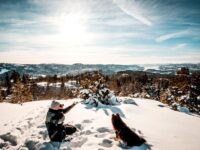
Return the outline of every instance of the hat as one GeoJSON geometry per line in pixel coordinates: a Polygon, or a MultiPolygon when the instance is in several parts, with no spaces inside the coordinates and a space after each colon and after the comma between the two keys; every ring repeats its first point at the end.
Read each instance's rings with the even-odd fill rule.
{"type": "Polygon", "coordinates": [[[59,102],[54,100],[53,102],[52,100],[51,107],[52,108],[53,108],[60,105],[64,105],[60,103],[59,102]]]}

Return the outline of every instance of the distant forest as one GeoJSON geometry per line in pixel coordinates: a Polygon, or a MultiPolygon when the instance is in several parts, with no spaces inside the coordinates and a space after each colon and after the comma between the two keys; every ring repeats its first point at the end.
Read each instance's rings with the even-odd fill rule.
{"type": "MultiPolygon", "coordinates": [[[[177,110],[181,107],[187,108],[190,112],[194,112],[200,115],[200,72],[193,72],[191,73],[189,69],[184,67],[179,70],[177,70],[176,75],[168,75],[152,73],[141,71],[121,71],[110,75],[106,75],[99,71],[90,71],[74,75],[68,75],[62,76],[58,75],[48,76],[40,76],[36,78],[31,78],[28,74],[24,74],[20,75],[16,70],[6,74],[4,79],[0,83],[0,102],[7,102],[23,104],[23,102],[39,100],[54,99],[66,99],[80,97],[86,99],[91,95],[83,95],[80,91],[84,89],[89,89],[91,92],[96,93],[103,87],[107,88],[111,91],[117,96],[124,96],[145,98],[149,99],[153,99],[169,105],[172,109],[177,110]]],[[[104,95],[108,94],[108,92],[105,92],[104,95]]]]}

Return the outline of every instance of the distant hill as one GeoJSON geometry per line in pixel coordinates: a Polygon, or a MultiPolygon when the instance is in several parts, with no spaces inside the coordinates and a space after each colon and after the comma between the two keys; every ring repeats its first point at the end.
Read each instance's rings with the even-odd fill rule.
{"type": "Polygon", "coordinates": [[[171,64],[161,65],[157,64],[155,68],[155,65],[118,65],[110,64],[106,65],[100,64],[85,64],[77,63],[72,65],[58,64],[16,64],[0,63],[0,78],[5,77],[6,72],[10,72],[14,70],[20,73],[21,74],[28,74],[32,76],[48,75],[52,75],[57,74],[57,75],[74,74],[78,74],[87,71],[101,70],[102,73],[108,75],[122,71],[130,70],[131,71],[143,71],[151,73],[166,74],[175,74],[177,70],[181,68],[181,67],[185,67],[189,68],[190,71],[199,71],[200,69],[200,64],[171,64]]]}

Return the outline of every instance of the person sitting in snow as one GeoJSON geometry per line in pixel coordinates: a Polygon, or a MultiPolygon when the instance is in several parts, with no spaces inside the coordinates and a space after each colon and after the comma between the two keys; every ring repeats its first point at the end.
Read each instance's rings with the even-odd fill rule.
{"type": "Polygon", "coordinates": [[[64,104],[62,104],[57,101],[52,101],[51,106],[48,111],[46,116],[46,120],[45,122],[47,129],[50,140],[54,142],[61,142],[65,139],[66,135],[70,135],[77,131],[76,127],[72,126],[73,125],[64,124],[64,120],[65,118],[64,114],[70,111],[76,104],[77,103],[74,103],[71,105],[65,108],[63,108],[64,106],[64,104]]]}

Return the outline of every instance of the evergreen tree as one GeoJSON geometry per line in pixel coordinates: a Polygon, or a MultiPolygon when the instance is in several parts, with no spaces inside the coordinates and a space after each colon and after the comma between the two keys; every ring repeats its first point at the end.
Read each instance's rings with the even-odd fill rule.
{"type": "Polygon", "coordinates": [[[177,74],[180,75],[189,75],[190,71],[189,73],[189,68],[185,67],[182,67],[181,69],[177,71],[177,74]]]}
{"type": "Polygon", "coordinates": [[[58,81],[57,75],[54,75],[53,78],[53,83],[57,83],[57,79],[58,81]]]}
{"type": "Polygon", "coordinates": [[[0,93],[0,102],[3,102],[3,98],[1,90],[0,93]]]}
{"type": "Polygon", "coordinates": [[[22,83],[24,84],[28,84],[30,79],[29,80],[29,75],[27,74],[23,74],[22,79],[22,83]]]}
{"type": "Polygon", "coordinates": [[[19,81],[15,83],[14,86],[13,91],[12,98],[11,102],[14,103],[18,103],[22,104],[23,102],[32,101],[32,95],[28,86],[23,84],[19,81]]]}
{"type": "Polygon", "coordinates": [[[51,87],[49,82],[47,82],[47,85],[45,93],[45,97],[46,99],[53,98],[54,95],[53,94],[52,87],[51,87]]]}
{"type": "Polygon", "coordinates": [[[39,95],[38,90],[38,85],[34,82],[31,86],[30,90],[33,97],[33,100],[37,100],[39,95]]]}
{"type": "Polygon", "coordinates": [[[11,94],[12,93],[11,88],[12,87],[8,73],[6,73],[5,81],[5,85],[7,89],[6,92],[6,96],[11,94]]]}
{"type": "Polygon", "coordinates": [[[198,97],[200,94],[200,73],[193,73],[190,80],[191,80],[190,93],[190,99],[197,99],[197,95],[198,97]]]}
{"type": "Polygon", "coordinates": [[[64,98],[66,93],[65,94],[66,89],[64,79],[62,77],[61,82],[60,91],[59,95],[59,99],[60,99],[64,98]]]}
{"type": "Polygon", "coordinates": [[[15,84],[16,83],[19,81],[20,81],[20,74],[14,70],[11,75],[11,78],[15,84]]]}

